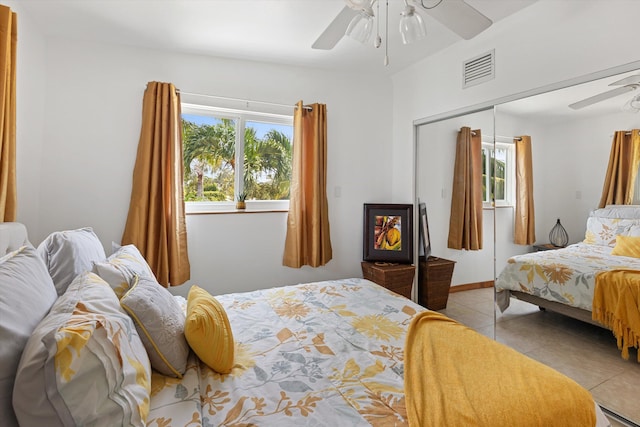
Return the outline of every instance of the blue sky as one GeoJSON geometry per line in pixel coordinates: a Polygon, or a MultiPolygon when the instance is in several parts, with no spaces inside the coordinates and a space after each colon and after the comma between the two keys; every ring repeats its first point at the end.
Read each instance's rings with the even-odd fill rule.
{"type": "MultiPolygon", "coordinates": [[[[247,122],[247,126],[253,127],[256,131],[256,136],[259,138],[263,138],[266,133],[271,130],[274,129],[286,135],[291,142],[293,139],[293,130],[291,126],[273,124],[269,124],[250,121],[252,122],[247,122]]],[[[206,124],[213,125],[221,122],[219,120],[209,116],[190,114],[182,114],[182,118],[198,125],[206,124]]]]}

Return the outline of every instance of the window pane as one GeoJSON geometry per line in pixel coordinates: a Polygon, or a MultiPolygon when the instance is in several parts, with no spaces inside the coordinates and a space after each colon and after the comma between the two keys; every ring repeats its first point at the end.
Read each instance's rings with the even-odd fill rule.
{"type": "Polygon", "coordinates": [[[495,200],[505,200],[505,187],[507,154],[507,150],[504,148],[496,147],[495,152],[495,200]]]}
{"type": "Polygon", "coordinates": [[[246,121],[245,126],[244,153],[244,183],[247,199],[264,200],[289,200],[290,184],[292,161],[292,146],[293,126],[253,121],[246,121]]]}
{"type": "Polygon", "coordinates": [[[221,118],[211,115],[182,114],[183,128],[184,191],[184,201],[234,201],[235,144],[235,136],[236,120],[221,118]]]}
{"type": "Polygon", "coordinates": [[[481,151],[482,155],[482,187],[483,201],[486,202],[490,201],[487,185],[488,180],[487,173],[487,164],[488,160],[487,158],[489,149],[483,147],[481,151]]]}

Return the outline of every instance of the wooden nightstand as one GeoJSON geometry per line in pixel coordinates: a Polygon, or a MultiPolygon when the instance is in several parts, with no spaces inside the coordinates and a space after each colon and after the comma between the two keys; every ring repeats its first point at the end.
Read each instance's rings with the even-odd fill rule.
{"type": "Polygon", "coordinates": [[[534,251],[538,252],[539,251],[544,251],[560,249],[563,247],[558,247],[553,245],[549,243],[545,243],[547,244],[541,244],[533,245],[534,251]]]}
{"type": "Polygon", "coordinates": [[[364,278],[374,282],[388,289],[411,300],[412,285],[415,273],[415,266],[406,264],[378,263],[362,261],[361,265],[364,278]]]}
{"type": "Polygon", "coordinates": [[[437,310],[446,309],[448,298],[455,261],[430,256],[427,260],[420,262],[419,275],[418,302],[419,304],[432,310],[437,310]]]}

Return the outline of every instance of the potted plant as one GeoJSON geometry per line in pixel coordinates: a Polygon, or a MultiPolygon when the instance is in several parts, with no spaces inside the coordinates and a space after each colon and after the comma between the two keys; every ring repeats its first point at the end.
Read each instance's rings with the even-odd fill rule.
{"type": "Polygon", "coordinates": [[[236,209],[242,210],[246,208],[246,204],[245,201],[247,196],[246,192],[242,192],[238,194],[237,199],[236,205],[236,209]]]}

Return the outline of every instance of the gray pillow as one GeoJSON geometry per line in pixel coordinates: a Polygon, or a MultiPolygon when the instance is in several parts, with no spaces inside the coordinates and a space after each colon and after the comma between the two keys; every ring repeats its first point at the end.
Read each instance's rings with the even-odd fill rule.
{"type": "Polygon", "coordinates": [[[32,246],[24,246],[0,259],[0,399],[1,425],[18,425],[12,405],[12,397],[16,373],[22,353],[27,342],[32,333],[41,320],[46,316],[57,297],[56,291],[51,278],[43,262],[32,246]]]}
{"type": "Polygon", "coordinates": [[[106,260],[106,256],[103,246],[91,227],[86,227],[79,229],[55,232],[49,235],[37,248],[38,253],[44,261],[48,269],[58,294],[62,295],[73,280],[80,274],[93,269],[94,262],[102,262],[106,260]]]}
{"type": "Polygon", "coordinates": [[[121,299],[120,303],[122,307],[132,318],[142,342],[146,350],[153,369],[165,375],[181,378],[185,371],[190,348],[184,334],[185,316],[180,306],[171,293],[152,278],[135,276],[133,285],[121,299]]]}

